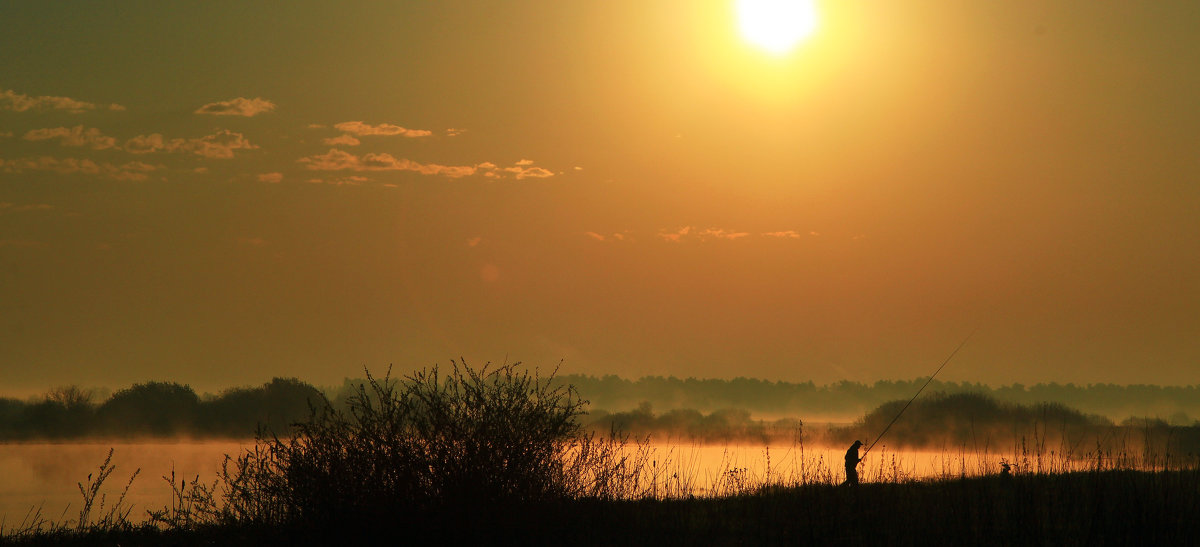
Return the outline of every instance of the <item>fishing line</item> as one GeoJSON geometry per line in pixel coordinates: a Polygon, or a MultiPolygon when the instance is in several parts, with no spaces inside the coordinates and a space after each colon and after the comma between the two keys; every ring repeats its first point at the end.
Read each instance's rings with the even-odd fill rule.
{"type": "Polygon", "coordinates": [[[934,372],[920,389],[916,393],[904,406],[864,452],[860,458],[865,457],[876,444],[912,403],[931,382],[937,375],[953,358],[958,352],[977,331],[976,329],[970,333],[934,372]]]}

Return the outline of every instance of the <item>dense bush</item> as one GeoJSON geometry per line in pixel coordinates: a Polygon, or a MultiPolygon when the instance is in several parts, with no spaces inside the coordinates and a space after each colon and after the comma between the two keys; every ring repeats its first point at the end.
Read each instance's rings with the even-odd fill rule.
{"type": "Polygon", "coordinates": [[[831,430],[831,437],[845,444],[858,437],[868,443],[877,435],[886,430],[889,444],[906,447],[972,447],[978,449],[1008,447],[1022,440],[1044,442],[1049,435],[1054,445],[1065,443],[1076,446],[1083,437],[1093,438],[1099,433],[1108,432],[1111,437],[1112,422],[1102,416],[1088,415],[1058,403],[1023,405],[1001,402],[987,395],[975,393],[934,393],[917,399],[905,410],[906,400],[898,400],[885,403],[861,418],[853,426],[831,430]],[[887,428],[899,413],[899,418],[887,428]]]}
{"type": "Polygon", "coordinates": [[[147,382],[119,391],[97,409],[96,414],[101,430],[108,433],[166,435],[194,432],[201,401],[190,387],[176,383],[158,382],[147,382]]]}
{"type": "Polygon", "coordinates": [[[224,476],[225,506],[214,510],[215,518],[240,522],[285,523],[377,522],[466,511],[489,513],[567,498],[616,498],[635,493],[643,459],[624,449],[620,440],[584,434],[578,422],[585,404],[572,387],[559,385],[515,364],[478,370],[456,362],[447,375],[436,367],[399,379],[367,377],[344,411],[327,402],[306,422],[297,424],[289,437],[262,436],[254,449],[227,463],[224,476]]]}
{"type": "Polygon", "coordinates": [[[202,405],[201,427],[207,433],[230,435],[248,435],[254,431],[255,424],[276,431],[283,431],[292,424],[308,416],[311,405],[318,404],[322,401],[321,393],[313,386],[295,379],[276,378],[261,387],[229,389],[218,397],[202,405]]]}

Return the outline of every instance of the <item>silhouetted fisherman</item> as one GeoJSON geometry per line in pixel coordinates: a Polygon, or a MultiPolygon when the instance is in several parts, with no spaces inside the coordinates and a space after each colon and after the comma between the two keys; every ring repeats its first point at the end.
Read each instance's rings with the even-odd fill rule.
{"type": "Polygon", "coordinates": [[[863,460],[859,457],[858,448],[864,444],[860,441],[856,440],[847,451],[845,455],[845,463],[846,479],[845,484],[854,485],[858,484],[858,479],[857,466],[863,460]]]}

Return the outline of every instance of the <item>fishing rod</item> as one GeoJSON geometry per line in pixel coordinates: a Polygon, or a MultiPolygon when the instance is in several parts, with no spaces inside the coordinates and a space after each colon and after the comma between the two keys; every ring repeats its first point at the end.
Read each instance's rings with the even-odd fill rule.
{"type": "Polygon", "coordinates": [[[953,358],[975,333],[978,329],[970,333],[934,372],[920,389],[916,393],[904,406],[863,453],[860,459],[865,457],[891,427],[900,417],[937,375],[953,358]]]}

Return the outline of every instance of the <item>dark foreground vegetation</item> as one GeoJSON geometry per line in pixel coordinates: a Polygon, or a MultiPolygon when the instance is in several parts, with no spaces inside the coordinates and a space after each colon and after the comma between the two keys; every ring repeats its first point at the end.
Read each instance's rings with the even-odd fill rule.
{"type": "Polygon", "coordinates": [[[237,522],[168,528],[150,526],[27,534],[9,540],[18,545],[307,545],[342,543],[404,545],[920,545],[1193,545],[1200,534],[1200,480],[1195,471],[1167,472],[1106,471],[920,482],[867,484],[852,487],[821,485],[764,488],[752,493],[726,498],[606,500],[573,499],[468,507],[436,513],[416,513],[369,521],[358,519],[343,524],[294,522],[272,524],[237,522]]]}
{"type": "MultiPolygon", "coordinates": [[[[171,504],[142,518],[129,514],[122,497],[106,505],[96,495],[112,471],[107,462],[80,487],[84,500],[77,520],[52,523],[37,513],[0,531],[0,543],[29,545],[158,544],[201,545],[413,544],[742,545],[778,544],[995,545],[1121,545],[1165,542],[1194,543],[1200,528],[1200,469],[1194,456],[1169,461],[1122,451],[1117,458],[1099,447],[1082,460],[1043,467],[1030,460],[1070,458],[1036,442],[1014,455],[1010,473],[921,480],[880,473],[881,481],[843,487],[832,473],[813,475],[819,479],[745,481],[717,496],[662,495],[657,462],[647,461],[647,452],[617,434],[599,435],[580,425],[585,403],[573,388],[514,365],[479,370],[457,364],[445,374],[435,368],[395,380],[368,376],[343,408],[327,401],[313,407],[308,419],[275,435],[264,429],[253,449],[228,458],[221,476],[212,483],[166,477],[174,496],[171,504]]],[[[928,409],[944,403],[945,396],[931,400],[928,409]]]]}

